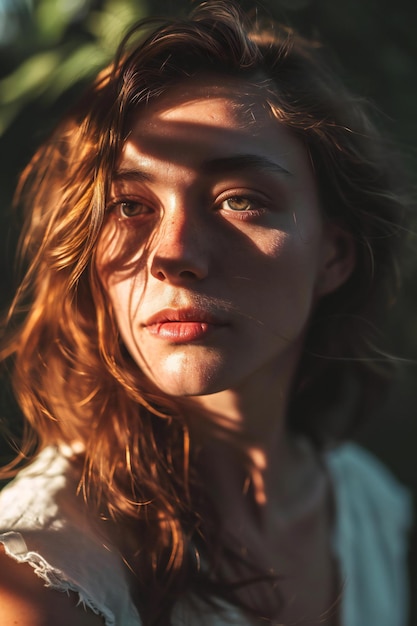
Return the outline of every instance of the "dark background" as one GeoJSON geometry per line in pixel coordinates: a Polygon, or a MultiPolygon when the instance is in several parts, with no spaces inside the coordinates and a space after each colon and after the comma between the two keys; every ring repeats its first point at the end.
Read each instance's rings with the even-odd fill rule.
{"type": "MultiPolygon", "coordinates": [[[[11,209],[11,199],[19,172],[44,136],[89,80],[110,58],[121,35],[131,23],[149,14],[176,15],[187,11],[193,3],[182,0],[0,0],[0,274],[1,306],[5,308],[14,290],[13,263],[19,224],[11,209]]],[[[260,13],[266,13],[321,41],[347,83],[355,92],[374,103],[377,122],[396,142],[405,156],[404,164],[414,185],[417,180],[417,2],[412,0],[265,0],[258,3],[260,13]]],[[[417,253],[406,269],[403,292],[384,331],[388,346],[399,358],[401,372],[388,397],[357,435],[358,439],[377,454],[412,491],[417,495],[417,420],[414,413],[417,400],[417,327],[414,318],[417,307],[417,253]]],[[[417,626],[417,542],[414,530],[410,560],[413,601],[411,624],[417,626]]],[[[10,419],[19,425],[18,413],[4,386],[1,394],[0,419],[10,419]]],[[[254,1],[240,0],[244,9],[253,10],[254,1]]],[[[0,455],[8,456],[6,445],[0,442],[0,455]]],[[[411,249],[417,241],[411,237],[411,249]]]]}

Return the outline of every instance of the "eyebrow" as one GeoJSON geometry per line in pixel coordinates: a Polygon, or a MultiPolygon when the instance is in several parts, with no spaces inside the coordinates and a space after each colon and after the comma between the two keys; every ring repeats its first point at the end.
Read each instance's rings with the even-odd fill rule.
{"type": "Polygon", "coordinates": [[[154,179],[153,175],[142,170],[133,168],[122,168],[114,172],[113,177],[113,181],[126,180],[130,180],[134,182],[150,182],[154,179]]]}
{"type": "MultiPolygon", "coordinates": [[[[246,154],[236,155],[228,157],[224,157],[203,161],[199,169],[204,173],[211,175],[216,174],[228,174],[245,169],[254,169],[262,171],[276,173],[287,176],[292,176],[291,172],[278,163],[266,157],[260,155],[246,154]]],[[[133,168],[121,168],[114,173],[113,181],[124,180],[130,180],[136,182],[152,182],[154,175],[139,169],[133,168]]]]}
{"type": "Polygon", "coordinates": [[[292,176],[291,172],[278,163],[263,156],[250,154],[242,154],[229,157],[218,158],[204,162],[201,169],[210,174],[225,173],[229,173],[241,170],[242,169],[255,169],[274,173],[283,174],[287,176],[292,176]]]}

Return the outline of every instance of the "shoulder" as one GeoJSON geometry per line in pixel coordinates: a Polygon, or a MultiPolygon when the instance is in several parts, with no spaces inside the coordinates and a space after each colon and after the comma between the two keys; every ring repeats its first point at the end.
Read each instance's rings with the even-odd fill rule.
{"type": "MultiPolygon", "coordinates": [[[[91,513],[77,490],[79,473],[76,463],[60,451],[52,448],[43,451],[33,464],[24,469],[0,494],[0,542],[6,550],[1,559],[7,566],[7,571],[25,572],[25,580],[29,586],[26,590],[16,586],[16,597],[37,598],[30,594],[30,589],[39,589],[40,616],[45,607],[43,600],[51,607],[57,605],[60,611],[71,598],[91,610],[85,614],[79,606],[77,620],[73,622],[74,626],[82,625],[81,619],[93,619],[95,613],[102,615],[107,626],[113,626],[118,623],[128,626],[138,626],[140,622],[139,615],[131,599],[126,570],[119,552],[106,535],[105,530],[91,513]]],[[[2,570],[0,585],[3,590],[9,576],[2,570]]],[[[62,620],[46,621],[39,624],[62,624],[62,620]]],[[[19,602],[15,601],[11,606],[12,610],[19,602]]],[[[0,619],[0,625],[7,623],[4,619],[0,619]]]]}
{"type": "Polygon", "coordinates": [[[0,623],[4,626],[54,626],[58,624],[62,626],[103,626],[103,619],[78,603],[76,595],[72,593],[54,593],[44,585],[40,578],[34,576],[32,568],[26,563],[17,563],[5,554],[4,549],[0,544],[0,623]]]}

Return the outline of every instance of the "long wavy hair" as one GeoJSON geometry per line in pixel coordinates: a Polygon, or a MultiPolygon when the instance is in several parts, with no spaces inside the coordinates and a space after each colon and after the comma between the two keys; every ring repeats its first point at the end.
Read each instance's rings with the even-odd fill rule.
{"type": "Polygon", "coordinates": [[[375,318],[392,303],[398,284],[398,259],[403,240],[407,204],[382,141],[360,101],[351,95],[324,62],[321,47],[276,24],[250,23],[232,1],[203,2],[187,19],[143,21],[126,36],[112,65],[104,71],[36,153],[21,177],[16,199],[27,215],[19,249],[27,270],[11,307],[1,355],[12,362],[12,385],[25,418],[24,453],[62,442],[82,441],[80,473],[86,497],[115,528],[121,523],[132,529],[127,546],[120,536],[117,540],[124,555],[137,554],[140,543],[147,547],[130,560],[137,588],[148,588],[138,601],[145,624],[166,623],[175,599],[192,586],[202,595],[218,594],[244,605],[229,586],[221,585],[221,576],[199,572],[195,552],[199,550],[210,565],[212,553],[228,555],[227,545],[214,550],[216,522],[195,467],[187,426],[179,405],[152,388],[123,346],[111,307],[98,277],[95,261],[96,245],[102,229],[112,176],[131,120],[173,85],[205,72],[221,76],[234,75],[261,87],[269,113],[304,143],[314,168],[324,213],[352,234],[356,249],[356,266],[348,281],[335,293],[324,297],[312,316],[301,362],[292,387],[287,426],[321,445],[336,435],[341,436],[359,414],[353,411],[342,425],[331,412],[342,400],[347,381],[355,380],[360,408],[369,407],[369,397],[385,377],[385,361],[374,347],[375,318]]]}

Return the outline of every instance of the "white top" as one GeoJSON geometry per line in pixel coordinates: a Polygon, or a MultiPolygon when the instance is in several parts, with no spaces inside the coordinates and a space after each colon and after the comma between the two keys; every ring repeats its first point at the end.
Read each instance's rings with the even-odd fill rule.
{"type": "MultiPolygon", "coordinates": [[[[77,475],[65,451],[50,447],[46,449],[0,493],[0,542],[4,544],[6,553],[19,562],[28,562],[49,587],[61,591],[74,590],[83,604],[104,617],[106,626],[140,626],[141,622],[136,608],[131,601],[123,564],[117,551],[101,536],[82,503],[82,498],[76,496],[77,475]]],[[[344,585],[341,606],[341,626],[406,626],[408,597],[406,569],[407,535],[411,517],[410,495],[397,482],[383,465],[357,445],[348,443],[324,456],[334,488],[336,515],[333,542],[344,585]]],[[[237,609],[230,607],[226,613],[216,614],[204,605],[193,617],[191,606],[180,604],[174,608],[173,625],[224,626],[234,624],[241,626],[249,623],[237,609]]]]}

